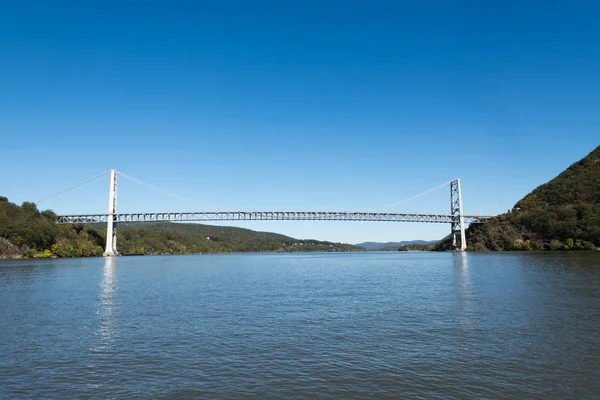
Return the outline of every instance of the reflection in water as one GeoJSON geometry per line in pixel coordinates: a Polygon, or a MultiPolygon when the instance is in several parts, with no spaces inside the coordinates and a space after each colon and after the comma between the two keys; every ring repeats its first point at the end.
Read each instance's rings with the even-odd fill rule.
{"type": "Polygon", "coordinates": [[[114,294],[117,288],[117,279],[116,275],[117,261],[117,257],[105,257],[105,261],[102,285],[99,299],[98,310],[97,312],[100,318],[99,334],[100,338],[100,344],[96,350],[101,352],[107,349],[114,340],[114,322],[117,309],[117,305],[114,299],[114,294]]]}
{"type": "Polygon", "coordinates": [[[466,252],[455,252],[453,255],[453,263],[455,274],[455,289],[458,295],[460,302],[460,306],[458,315],[459,323],[463,329],[475,329],[477,326],[475,318],[473,316],[475,311],[473,308],[472,299],[473,295],[468,260],[468,256],[466,252]]]}

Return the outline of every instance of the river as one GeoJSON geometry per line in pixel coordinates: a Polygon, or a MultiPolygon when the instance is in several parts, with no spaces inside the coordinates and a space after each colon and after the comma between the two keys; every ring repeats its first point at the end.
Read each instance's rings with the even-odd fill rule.
{"type": "Polygon", "coordinates": [[[321,399],[350,398],[388,399],[399,398],[451,398],[572,399],[600,397],[600,253],[505,254],[409,253],[368,253],[253,254],[0,261],[0,398],[142,398],[165,399],[208,398],[236,399],[301,398],[321,399]]]}

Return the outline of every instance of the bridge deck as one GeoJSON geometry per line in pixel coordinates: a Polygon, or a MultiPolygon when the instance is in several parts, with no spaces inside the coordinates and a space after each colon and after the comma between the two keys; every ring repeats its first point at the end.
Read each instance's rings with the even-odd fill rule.
{"type": "MultiPolygon", "coordinates": [[[[333,221],[359,221],[402,222],[447,223],[458,222],[458,218],[448,214],[387,213],[369,212],[334,212],[312,211],[218,211],[214,212],[152,212],[130,213],[114,213],[114,221],[124,223],[151,222],[194,222],[217,221],[243,221],[266,220],[289,220],[312,221],[316,220],[333,221]]],[[[63,224],[94,223],[106,223],[112,214],[79,214],[77,215],[59,215],[57,222],[63,224]]],[[[465,224],[485,222],[491,216],[463,215],[465,224]]]]}

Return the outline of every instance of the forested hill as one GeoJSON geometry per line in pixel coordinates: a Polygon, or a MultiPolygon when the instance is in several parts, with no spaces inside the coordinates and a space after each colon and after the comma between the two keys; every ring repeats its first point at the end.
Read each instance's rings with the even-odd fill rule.
{"type": "Polygon", "coordinates": [[[413,240],[412,241],[390,242],[364,242],[355,245],[362,248],[368,251],[396,251],[400,248],[414,246],[418,247],[421,246],[424,248],[428,246],[437,243],[437,241],[413,240]]]}
{"type": "MultiPolygon", "coordinates": [[[[145,223],[141,224],[118,224],[118,250],[123,255],[147,255],[172,254],[250,252],[332,251],[359,251],[363,249],[353,245],[312,240],[301,240],[274,233],[253,231],[248,229],[194,224],[166,223],[145,223]]],[[[56,225],[56,214],[49,210],[40,212],[34,203],[26,202],[20,206],[9,202],[6,197],[0,197],[0,258],[39,257],[76,257],[101,256],[105,245],[106,225],[56,225]]]]}
{"type": "MultiPolygon", "coordinates": [[[[308,239],[302,240],[275,233],[255,231],[243,228],[216,226],[197,224],[169,223],[140,223],[127,225],[119,224],[118,231],[118,249],[121,254],[179,254],[204,253],[257,252],[279,252],[338,251],[361,251],[359,247],[348,244],[320,241],[308,239]]],[[[97,231],[105,227],[91,226],[97,231]]]]}
{"type": "Polygon", "coordinates": [[[575,163],[549,182],[538,187],[518,202],[511,211],[484,224],[471,226],[467,231],[468,247],[472,250],[530,250],[589,249],[600,246],[600,145],[583,159],[575,163]]]}

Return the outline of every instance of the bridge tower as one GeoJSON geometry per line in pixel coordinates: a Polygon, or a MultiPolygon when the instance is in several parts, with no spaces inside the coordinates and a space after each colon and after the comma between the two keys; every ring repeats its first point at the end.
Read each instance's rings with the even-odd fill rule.
{"type": "Polygon", "coordinates": [[[116,217],[117,194],[117,171],[113,169],[109,172],[111,172],[110,182],[109,205],[107,221],[107,232],[105,252],[103,254],[105,257],[118,256],[117,247],[116,217]]]}
{"type": "Polygon", "coordinates": [[[450,186],[451,196],[451,226],[452,246],[453,250],[465,251],[467,248],[465,233],[465,228],[463,211],[461,193],[460,179],[456,179],[451,182],[450,186]],[[458,244],[457,235],[460,234],[460,247],[458,244]]]}

